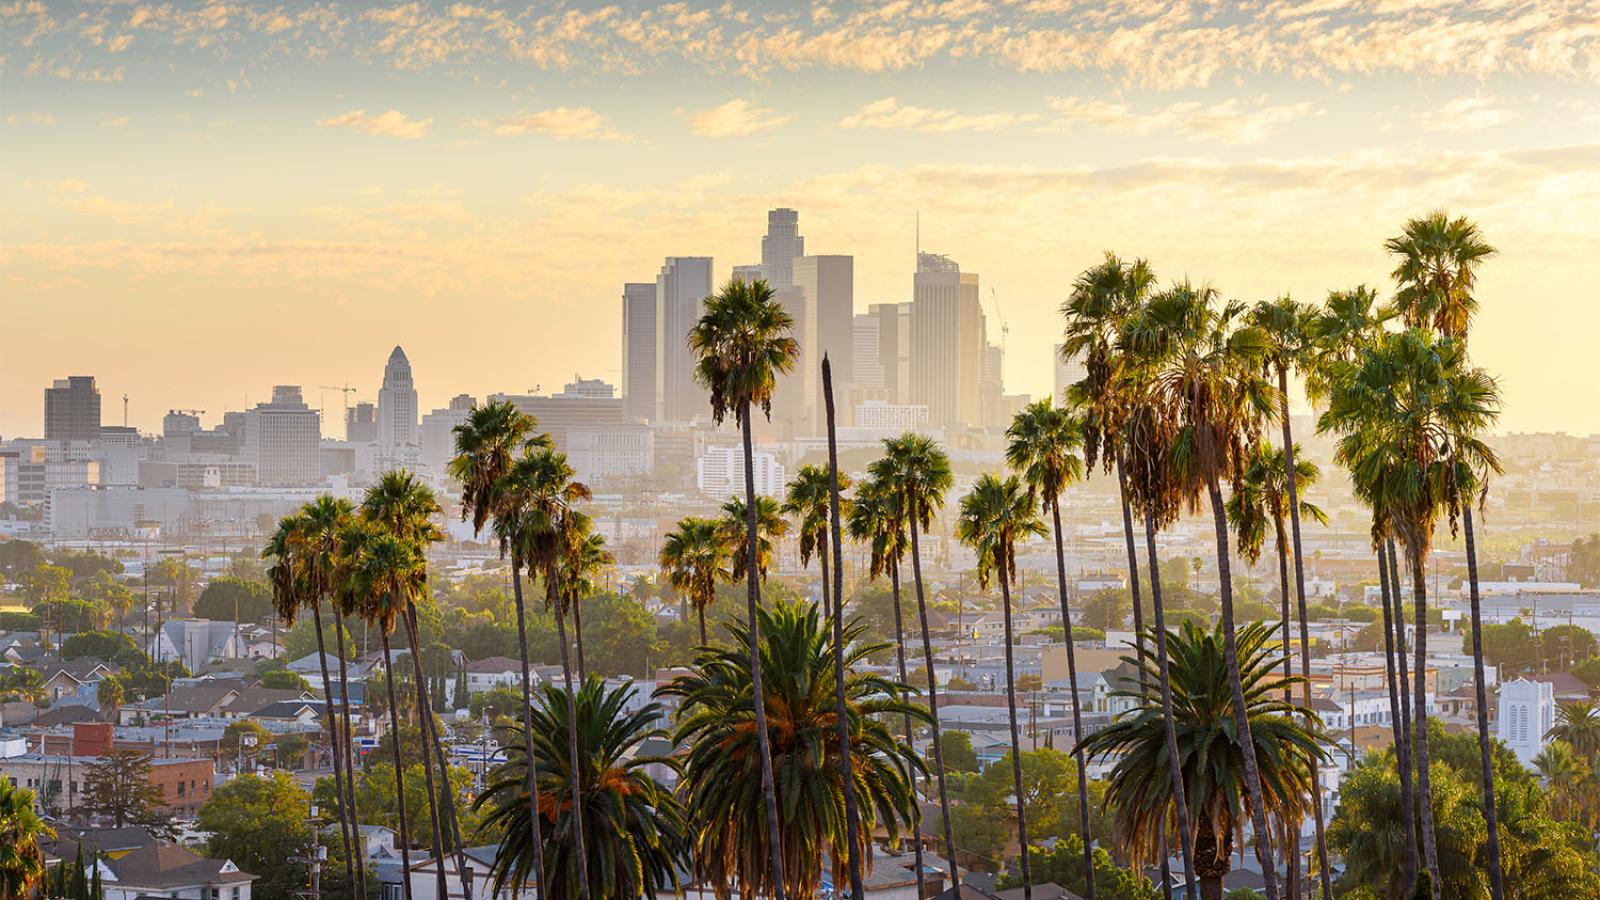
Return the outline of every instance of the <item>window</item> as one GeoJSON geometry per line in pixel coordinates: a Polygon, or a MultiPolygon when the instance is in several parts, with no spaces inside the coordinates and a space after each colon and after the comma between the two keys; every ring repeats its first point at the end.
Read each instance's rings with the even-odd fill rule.
{"type": "Polygon", "coordinates": [[[177,796],[181,798],[185,796],[185,783],[181,780],[177,782],[177,796]]]}

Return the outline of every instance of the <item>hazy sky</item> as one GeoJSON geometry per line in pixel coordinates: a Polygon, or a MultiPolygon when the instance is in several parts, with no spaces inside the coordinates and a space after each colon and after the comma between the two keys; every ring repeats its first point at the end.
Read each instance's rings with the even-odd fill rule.
{"type": "Polygon", "coordinates": [[[346,381],[374,400],[390,347],[406,347],[426,411],[456,394],[557,388],[575,373],[618,380],[621,284],[653,278],[665,255],[714,255],[719,282],[734,264],[756,261],[768,207],[798,207],[809,252],[855,254],[857,304],[910,298],[915,213],[925,248],[949,252],[996,294],[1008,325],[1007,389],[1048,392],[1057,306],[1073,276],[1108,250],[1149,257],[1162,277],[1212,280],[1228,297],[1321,299],[1330,288],[1389,284],[1381,243],[1409,217],[1439,206],[1475,217],[1501,253],[1484,271],[1474,356],[1504,378],[1507,428],[1600,432],[1593,373],[1600,319],[1600,11],[1594,0],[1326,0],[1231,3],[1051,0],[780,4],[157,3],[0,1],[0,436],[40,432],[43,387],[69,373],[98,375],[108,424],[121,421],[121,394],[130,394],[131,424],[154,430],[167,407],[205,408],[207,424],[289,382],[336,412],[346,381]]]}

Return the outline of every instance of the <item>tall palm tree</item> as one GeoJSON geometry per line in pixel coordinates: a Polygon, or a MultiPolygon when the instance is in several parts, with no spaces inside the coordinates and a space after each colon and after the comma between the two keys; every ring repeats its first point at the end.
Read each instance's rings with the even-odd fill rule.
{"type": "MultiPolygon", "coordinates": [[[[802,566],[808,565],[813,554],[818,557],[821,574],[821,594],[824,613],[831,616],[838,599],[831,597],[828,538],[830,493],[829,488],[829,470],[823,467],[809,464],[800,467],[787,487],[785,498],[780,510],[783,515],[794,517],[798,523],[799,552],[802,566]]],[[[840,491],[848,490],[851,484],[848,475],[840,473],[840,491]]]]}
{"type": "Polygon", "coordinates": [[[589,852],[590,894],[601,898],[654,897],[667,885],[679,893],[678,871],[687,866],[688,814],[669,789],[649,773],[650,766],[675,767],[675,761],[638,752],[646,740],[663,734],[654,726],[664,713],[660,703],[634,704],[637,689],[628,684],[610,690],[600,678],[585,679],[577,695],[575,716],[568,716],[570,694],[556,685],[545,685],[529,717],[539,753],[553,763],[538,774],[546,786],[540,791],[536,815],[526,793],[526,758],[521,747],[509,747],[506,761],[494,769],[474,808],[486,812],[479,829],[486,835],[498,835],[495,857],[489,868],[494,896],[518,895],[540,863],[531,850],[548,844],[554,861],[550,873],[549,896],[568,898],[578,897],[571,808],[555,798],[581,795],[589,852]],[[580,769],[585,783],[576,791],[567,755],[569,718],[576,719],[582,758],[593,762],[580,769]]]}
{"type": "Polygon", "coordinates": [[[1016,577],[1015,548],[1017,542],[1046,535],[1048,531],[1039,514],[1037,502],[1014,475],[1002,478],[985,472],[961,501],[956,530],[957,538],[975,549],[977,556],[977,577],[980,587],[987,588],[990,578],[997,578],[1001,589],[1006,663],[1006,688],[1020,853],[1020,865],[1025,900],[1032,900],[1032,884],[1028,855],[1029,845],[1021,767],[1021,748],[1017,718],[1014,654],[1010,584],[1016,577]]]}
{"type": "Polygon", "coordinates": [[[1440,885],[1432,809],[1424,680],[1427,636],[1425,562],[1441,512],[1454,516],[1459,487],[1470,473],[1492,469],[1492,456],[1480,442],[1460,438],[1485,428],[1499,406],[1492,377],[1467,365],[1463,344],[1425,329],[1414,328],[1382,336],[1342,367],[1318,428],[1340,434],[1335,459],[1350,470],[1356,494],[1387,522],[1405,549],[1415,602],[1416,622],[1415,749],[1423,858],[1432,886],[1440,885]]]}
{"type": "MultiPolygon", "coordinates": [[[[1386,241],[1385,249],[1398,260],[1392,275],[1397,284],[1395,304],[1404,322],[1410,327],[1430,327],[1465,347],[1471,320],[1478,306],[1474,291],[1479,267],[1496,252],[1471,220],[1437,211],[1408,222],[1401,235],[1386,241]]],[[[1462,453],[1446,486],[1446,500],[1453,532],[1459,516],[1466,546],[1478,728],[1492,900],[1502,900],[1505,891],[1489,731],[1476,546],[1472,516],[1473,492],[1480,503],[1487,490],[1482,478],[1499,467],[1493,453],[1479,439],[1478,431],[1494,421],[1493,410],[1463,427],[1451,438],[1462,453]]],[[[1494,405],[1494,397],[1466,397],[1467,404],[1494,405]]],[[[1469,386],[1493,394],[1493,382],[1469,386]]]]}
{"type": "MultiPolygon", "coordinates": [[[[777,378],[793,369],[799,354],[799,345],[790,335],[795,323],[764,280],[750,283],[734,278],[716,295],[706,299],[703,312],[688,336],[689,347],[696,360],[695,377],[708,390],[713,419],[719,426],[731,411],[740,427],[744,458],[746,527],[743,541],[747,590],[747,626],[751,635],[748,645],[754,697],[764,697],[759,648],[760,621],[757,614],[760,602],[757,496],[754,483],[752,433],[754,411],[758,406],[768,419],[777,378]]],[[[765,702],[754,703],[772,871],[768,874],[777,900],[784,899],[785,876],[780,848],[782,843],[765,702]]]]}
{"type": "Polygon", "coordinates": [[[765,495],[756,495],[753,515],[748,513],[744,499],[737,496],[730,497],[721,507],[722,516],[719,521],[724,541],[728,548],[731,580],[738,581],[746,578],[749,553],[745,539],[746,523],[753,518],[757,537],[755,544],[756,574],[761,583],[766,581],[776,549],[777,541],[787,535],[790,525],[776,499],[765,495]]]}
{"type": "MultiPolygon", "coordinates": [[[[1081,359],[1086,377],[1067,388],[1067,403],[1083,410],[1084,456],[1088,470],[1098,465],[1116,476],[1122,514],[1136,648],[1142,650],[1146,634],[1133,523],[1134,498],[1126,472],[1126,454],[1132,449],[1129,444],[1129,419],[1137,408],[1142,375],[1137,359],[1122,350],[1122,332],[1129,318],[1146,304],[1157,282],[1153,270],[1144,259],[1128,263],[1108,252],[1103,262],[1081,273],[1060,310],[1066,325],[1061,353],[1064,359],[1081,359]]],[[[1179,850],[1192,897],[1195,881],[1190,853],[1191,843],[1180,784],[1178,807],[1179,850]]],[[[1142,513],[1152,568],[1150,584],[1158,631],[1164,631],[1158,573],[1155,569],[1154,524],[1142,513]]],[[[1158,833],[1163,896],[1171,900],[1172,890],[1164,829],[1158,833]]],[[[1174,781],[1179,764],[1175,737],[1169,744],[1174,781]]],[[[1161,696],[1168,697],[1171,687],[1160,681],[1161,696]]],[[[1151,685],[1143,680],[1140,689],[1148,695],[1151,685]]]]}
{"type": "MultiPolygon", "coordinates": [[[[859,485],[848,516],[851,538],[869,545],[869,578],[876,579],[887,573],[890,577],[894,625],[894,640],[899,682],[908,684],[901,598],[900,564],[907,547],[906,522],[900,511],[900,494],[875,477],[869,477],[859,485]]],[[[921,804],[915,808],[913,850],[919,897],[926,895],[923,850],[921,836],[921,804]]],[[[914,734],[912,718],[909,714],[903,717],[904,740],[908,746],[913,746],[914,734]]],[[[914,772],[912,786],[915,791],[914,772]]]]}
{"type": "MultiPolygon", "coordinates": [[[[1265,339],[1266,345],[1262,360],[1269,373],[1276,376],[1278,391],[1278,407],[1276,414],[1280,424],[1285,494],[1284,503],[1288,508],[1297,601],[1299,610],[1301,673],[1308,680],[1303,686],[1305,703],[1309,707],[1309,629],[1306,612],[1305,583],[1300,520],[1303,507],[1298,495],[1303,482],[1298,446],[1294,440],[1288,402],[1288,377],[1291,367],[1304,371],[1312,354],[1318,311],[1312,307],[1298,303],[1286,295],[1276,300],[1258,303],[1250,312],[1249,319],[1265,339]]],[[[1322,899],[1332,900],[1331,869],[1328,858],[1321,800],[1313,808],[1322,899]]],[[[1292,849],[1288,868],[1291,894],[1298,897],[1298,833],[1291,836],[1292,849]]],[[[1278,530],[1280,553],[1280,574],[1284,573],[1281,521],[1278,530]]],[[[1314,772],[1314,788],[1321,797],[1320,772],[1314,772]]],[[[1288,643],[1290,635],[1286,618],[1283,639],[1288,643]]],[[[1282,585],[1286,609],[1288,585],[1282,585]]]]}
{"type": "Polygon", "coordinates": [[[687,600],[697,613],[701,646],[709,644],[704,613],[714,600],[717,582],[732,579],[728,565],[729,553],[717,520],[686,516],[678,522],[676,529],[667,535],[658,556],[658,563],[665,573],[672,589],[687,600]]]}
{"type": "Polygon", "coordinates": [[[8,780],[0,779],[0,900],[27,900],[45,877],[45,860],[40,845],[41,839],[53,836],[53,830],[41,820],[35,811],[34,791],[15,787],[8,780]]]}
{"type": "MultiPolygon", "coordinates": [[[[427,683],[414,610],[416,599],[427,597],[426,551],[429,544],[442,539],[442,533],[431,520],[442,511],[433,492],[408,471],[401,469],[383,473],[365,494],[361,509],[362,518],[380,532],[410,545],[421,562],[419,588],[403,598],[398,614],[403,627],[413,671],[413,682],[420,735],[424,743],[423,767],[428,794],[428,808],[439,897],[446,896],[447,888],[443,856],[446,844],[434,769],[435,758],[443,765],[444,756],[434,731],[433,716],[427,694],[427,683]]],[[[458,858],[458,875],[465,877],[464,859],[458,858]]],[[[448,784],[448,770],[444,769],[440,774],[448,784]]],[[[386,666],[393,664],[386,654],[386,666]]]]}
{"type": "MultiPolygon", "coordinates": [[[[1325,759],[1323,744],[1329,740],[1316,713],[1284,699],[1286,684],[1299,679],[1281,674],[1274,627],[1258,621],[1243,625],[1235,639],[1242,677],[1247,685],[1246,729],[1236,727],[1233,666],[1227,661],[1225,626],[1220,623],[1208,633],[1187,620],[1179,632],[1151,636],[1152,643],[1169,643],[1170,675],[1180,701],[1173,711],[1184,763],[1180,776],[1197,821],[1195,855],[1202,899],[1217,900],[1222,897],[1235,833],[1241,833],[1246,817],[1259,818],[1253,804],[1265,803],[1265,815],[1282,824],[1303,822],[1308,806],[1317,801],[1311,791],[1311,771],[1325,759]],[[1257,774],[1264,788],[1258,799],[1245,790],[1247,746],[1262,763],[1257,774]]],[[[1114,825],[1118,841],[1137,859],[1145,859],[1156,846],[1160,823],[1169,815],[1177,793],[1166,762],[1165,712],[1134,690],[1120,694],[1139,698],[1141,706],[1083,741],[1083,749],[1092,756],[1115,758],[1106,803],[1115,808],[1114,825]]],[[[1136,661],[1139,667],[1151,671],[1160,665],[1148,649],[1136,661]]]]}
{"type": "MultiPolygon", "coordinates": [[[[1237,728],[1247,729],[1247,707],[1238,673],[1226,510],[1221,485],[1223,480],[1237,481],[1244,447],[1256,439],[1262,418],[1274,409],[1275,389],[1260,373],[1267,344],[1259,329],[1243,325],[1244,305],[1237,303],[1220,304],[1214,288],[1184,282],[1153,298],[1129,324],[1125,336],[1130,347],[1153,365],[1148,396],[1151,414],[1165,420],[1165,447],[1179,497],[1192,508],[1198,508],[1201,490],[1208,496],[1215,531],[1221,614],[1227,657],[1233,683],[1237,728]]],[[[1242,746],[1246,788],[1251,797],[1252,827],[1268,900],[1278,900],[1276,867],[1253,743],[1242,746]]]]}
{"type": "Polygon", "coordinates": [[[583,600],[596,594],[599,575],[615,562],[615,557],[605,546],[604,534],[593,531],[591,517],[575,512],[573,516],[574,535],[559,563],[558,589],[562,596],[562,602],[572,611],[579,677],[580,682],[586,679],[581,612],[583,600]]]}
{"type": "MultiPolygon", "coordinates": [[[[1007,432],[1008,442],[1006,458],[1011,468],[1020,473],[1027,487],[1030,498],[1042,503],[1051,516],[1056,555],[1058,596],[1062,614],[1070,681],[1073,694],[1073,723],[1075,740],[1083,735],[1072,621],[1068,601],[1060,496],[1067,485],[1083,478],[1083,465],[1079,454],[1083,447],[1082,418],[1047,398],[1033,403],[1017,414],[1007,432]]],[[[1093,859],[1086,766],[1081,750],[1077,753],[1078,773],[1079,815],[1084,853],[1088,900],[1094,900],[1096,893],[1093,875],[1093,859]]]]}
{"type": "Polygon", "coordinates": [[[1600,756],[1600,706],[1591,701],[1562,701],[1557,707],[1555,723],[1546,736],[1549,740],[1565,742],[1584,760],[1594,763],[1600,756]]]}
{"type": "Polygon", "coordinates": [[[917,601],[934,757],[934,772],[938,785],[946,854],[950,868],[950,880],[956,889],[956,900],[961,900],[963,893],[956,854],[946,774],[943,760],[941,728],[938,713],[938,698],[924,584],[921,568],[920,533],[931,526],[934,515],[944,506],[946,494],[953,485],[954,477],[947,454],[930,437],[908,432],[899,437],[885,440],[885,455],[869,465],[869,473],[887,491],[891,491],[899,498],[895,515],[909,530],[914,589],[917,601]]]}
{"type": "MultiPolygon", "coordinates": [[[[715,886],[718,897],[729,897],[736,885],[742,897],[787,895],[803,900],[817,897],[823,867],[831,863],[833,884],[840,884],[849,838],[837,755],[842,752],[836,724],[834,637],[813,605],[781,603],[757,610],[759,646],[744,623],[730,622],[734,648],[702,647],[690,672],[659,689],[661,695],[679,698],[681,706],[673,741],[687,748],[679,790],[685,807],[693,812],[691,839],[697,876],[715,886]],[[764,824],[767,800],[760,767],[775,766],[782,792],[782,843],[771,846],[764,824]],[[765,705],[774,740],[770,756],[761,754],[754,710],[765,705]],[[752,649],[768,674],[761,704],[756,703],[751,667],[752,649]],[[775,850],[785,863],[775,868],[766,861],[775,850]]],[[[854,788],[861,801],[862,826],[857,832],[858,852],[870,860],[866,845],[876,831],[897,842],[902,824],[913,821],[915,802],[910,779],[923,765],[914,750],[895,735],[888,721],[905,716],[926,720],[909,686],[863,670],[867,658],[888,646],[868,640],[858,620],[844,628],[848,740],[854,788]]]]}
{"type": "MultiPolygon", "coordinates": [[[[551,446],[547,435],[534,435],[536,421],[510,404],[493,402],[483,406],[474,405],[466,421],[454,428],[456,454],[449,463],[450,475],[463,486],[462,519],[472,518],[476,535],[490,522],[502,557],[510,556],[519,645],[524,773],[528,797],[536,799],[538,768],[531,728],[527,725],[532,703],[532,695],[524,597],[521,574],[530,564],[536,524],[531,508],[533,466],[526,461],[531,448],[551,446]]],[[[535,900],[542,898],[545,873],[542,842],[533,841],[531,876],[535,900]]]]}

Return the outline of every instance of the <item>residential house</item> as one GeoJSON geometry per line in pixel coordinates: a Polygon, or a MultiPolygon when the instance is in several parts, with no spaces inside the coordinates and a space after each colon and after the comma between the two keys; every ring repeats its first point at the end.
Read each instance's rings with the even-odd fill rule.
{"type": "Polygon", "coordinates": [[[516,687],[520,685],[521,660],[500,656],[493,656],[483,659],[470,661],[465,664],[467,692],[470,696],[492,690],[498,687],[516,687]]]}
{"type": "Polygon", "coordinates": [[[245,652],[238,625],[232,621],[185,618],[165,620],[148,648],[153,657],[162,661],[179,660],[192,671],[197,671],[215,660],[244,658],[245,652]]]}
{"type": "Polygon", "coordinates": [[[159,843],[139,847],[117,857],[101,857],[96,862],[102,883],[104,900],[134,900],[157,897],[179,900],[250,900],[252,884],[258,876],[242,871],[230,860],[207,859],[181,845],[159,843]]]}

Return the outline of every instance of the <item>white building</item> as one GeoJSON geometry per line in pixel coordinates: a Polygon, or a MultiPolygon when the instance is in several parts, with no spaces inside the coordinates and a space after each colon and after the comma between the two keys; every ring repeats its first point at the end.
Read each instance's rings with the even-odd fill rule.
{"type": "Polygon", "coordinates": [[[408,359],[400,346],[395,346],[384,368],[383,385],[379,392],[378,411],[378,442],[385,447],[399,447],[418,444],[418,400],[408,359]]]}
{"type": "Polygon", "coordinates": [[[926,427],[929,417],[928,406],[919,404],[892,404],[881,401],[867,401],[857,405],[854,409],[854,420],[856,428],[871,428],[891,430],[897,432],[920,429],[926,427]]]}
{"type": "Polygon", "coordinates": [[[320,414],[305,403],[298,385],[278,385],[273,388],[272,400],[244,413],[242,455],[255,465],[259,482],[264,485],[304,485],[321,483],[323,478],[320,443],[320,414]]]}
{"type": "Polygon", "coordinates": [[[797,335],[801,349],[801,358],[795,370],[801,374],[805,407],[813,423],[820,425],[825,417],[821,388],[821,364],[824,353],[828,357],[832,373],[836,405],[844,395],[845,387],[853,381],[853,257],[846,255],[810,255],[794,259],[792,269],[795,288],[799,291],[804,312],[798,323],[804,331],[797,335]]]}
{"type": "Polygon", "coordinates": [[[465,422],[474,404],[474,398],[466,394],[459,394],[451,400],[447,408],[433,410],[422,417],[420,432],[421,445],[420,462],[423,467],[437,474],[442,474],[455,450],[454,428],[465,422]]]}
{"type": "Polygon", "coordinates": [[[625,418],[631,422],[654,419],[656,415],[656,360],[658,336],[656,329],[656,285],[652,283],[625,283],[622,296],[622,362],[621,383],[625,418]]]}
{"type": "MultiPolygon", "coordinates": [[[[735,494],[742,496],[745,489],[745,475],[742,447],[709,447],[697,461],[697,485],[701,492],[713,497],[723,498],[735,494]]],[[[752,455],[755,492],[779,497],[786,487],[786,470],[773,453],[757,451],[752,455]]]]}
{"type": "Polygon", "coordinates": [[[882,317],[876,313],[857,314],[852,318],[851,381],[853,387],[864,389],[882,389],[886,387],[886,372],[880,356],[882,317]]]}
{"type": "Polygon", "coordinates": [[[650,427],[642,424],[611,424],[568,428],[566,435],[566,454],[579,480],[586,483],[649,474],[653,467],[653,436],[650,427]]]}
{"type": "Polygon", "coordinates": [[[1539,755],[1547,744],[1546,735],[1554,725],[1556,705],[1553,686],[1550,682],[1538,682],[1519,677],[1501,683],[1498,692],[1498,710],[1496,720],[1496,737],[1510,748],[1525,766],[1531,766],[1534,758],[1539,755]]]}
{"type": "Polygon", "coordinates": [[[1077,356],[1069,360],[1063,358],[1062,352],[1064,344],[1053,344],[1054,393],[1053,398],[1057,406],[1061,405],[1068,387],[1086,377],[1086,366],[1077,356]]]}
{"type": "Polygon", "coordinates": [[[936,426],[969,425],[980,422],[980,398],[984,359],[984,328],[977,274],[961,272],[954,261],[938,254],[919,253],[911,312],[910,401],[928,406],[931,422],[936,426]]]}
{"type": "Polygon", "coordinates": [[[653,418],[658,421],[685,422],[707,411],[706,391],[694,382],[694,364],[685,337],[698,319],[703,300],[713,293],[712,257],[667,257],[656,280],[655,327],[656,343],[654,388],[656,393],[656,413],[653,418]]]}

